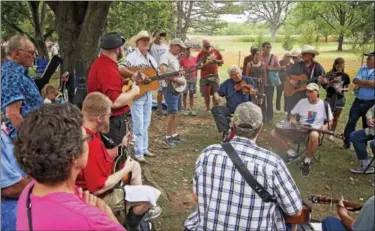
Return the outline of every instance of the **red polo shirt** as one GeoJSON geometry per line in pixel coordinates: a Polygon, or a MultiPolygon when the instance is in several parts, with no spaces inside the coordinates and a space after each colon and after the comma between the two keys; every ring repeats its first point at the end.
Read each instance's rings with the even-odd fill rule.
{"type": "Polygon", "coordinates": [[[95,132],[85,127],[86,132],[93,135],[93,139],[89,143],[89,151],[87,164],[85,168],[80,172],[76,180],[76,185],[80,187],[85,190],[89,190],[90,192],[94,192],[103,188],[108,178],[112,173],[113,169],[113,160],[107,151],[105,146],[101,139],[100,132],[95,132]]]}
{"type": "MultiPolygon", "coordinates": [[[[113,103],[119,96],[122,93],[123,79],[118,69],[118,65],[115,61],[104,55],[101,55],[92,65],[89,72],[88,77],[88,93],[95,92],[100,92],[108,96],[113,103]]],[[[129,111],[129,107],[127,106],[121,107],[123,108],[112,109],[112,116],[118,116],[123,114],[129,111]]]]}

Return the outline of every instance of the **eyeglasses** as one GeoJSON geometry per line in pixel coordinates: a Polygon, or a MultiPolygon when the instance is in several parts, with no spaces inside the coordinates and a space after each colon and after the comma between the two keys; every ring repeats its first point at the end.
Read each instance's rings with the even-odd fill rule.
{"type": "Polygon", "coordinates": [[[267,49],[273,48],[271,46],[267,46],[264,48],[269,48],[267,49]]]}
{"type": "Polygon", "coordinates": [[[93,134],[88,134],[84,139],[83,137],[83,142],[87,141],[88,142],[92,141],[93,137],[93,134]]]}
{"type": "Polygon", "coordinates": [[[34,51],[29,51],[22,49],[18,49],[18,50],[26,52],[33,56],[34,56],[36,52],[34,51]]]}

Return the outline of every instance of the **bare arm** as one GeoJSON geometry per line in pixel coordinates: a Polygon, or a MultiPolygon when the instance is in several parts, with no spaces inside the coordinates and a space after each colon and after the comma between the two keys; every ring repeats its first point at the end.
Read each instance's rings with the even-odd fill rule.
{"type": "Polygon", "coordinates": [[[220,102],[222,101],[222,99],[218,93],[216,92],[215,91],[213,98],[214,98],[214,102],[216,106],[217,105],[221,103],[220,102]]]}
{"type": "Polygon", "coordinates": [[[5,111],[5,115],[13,126],[14,127],[17,129],[18,129],[23,120],[23,118],[21,114],[21,109],[22,101],[16,101],[6,106],[5,111]]]}
{"type": "Polygon", "coordinates": [[[138,95],[140,91],[139,87],[137,85],[133,85],[131,90],[127,92],[121,93],[119,96],[112,105],[111,108],[119,108],[128,105],[128,103],[138,95]]]}
{"type": "Polygon", "coordinates": [[[22,178],[20,181],[13,185],[6,187],[2,189],[1,190],[1,195],[10,198],[18,198],[20,195],[25,186],[30,182],[30,180],[26,178],[22,178]]]}
{"type": "Polygon", "coordinates": [[[357,78],[356,77],[353,81],[354,84],[360,87],[374,88],[375,86],[374,81],[368,80],[361,80],[357,78]]]}
{"type": "Polygon", "coordinates": [[[344,225],[348,230],[352,230],[352,227],[355,221],[354,219],[350,217],[347,211],[344,207],[338,207],[338,214],[341,220],[344,225]]]}
{"type": "MultiPolygon", "coordinates": [[[[95,195],[99,195],[114,187],[117,183],[121,181],[123,177],[131,171],[128,170],[130,169],[125,167],[118,171],[108,177],[103,188],[93,193],[95,195]]],[[[126,167],[126,164],[125,165],[126,167]]]]}

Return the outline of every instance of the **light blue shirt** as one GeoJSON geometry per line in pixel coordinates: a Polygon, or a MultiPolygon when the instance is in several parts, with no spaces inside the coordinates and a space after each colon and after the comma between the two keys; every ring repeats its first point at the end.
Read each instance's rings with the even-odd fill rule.
{"type": "MultiPolygon", "coordinates": [[[[360,87],[356,95],[357,98],[363,100],[374,100],[375,98],[375,88],[367,87],[360,87]]],[[[364,67],[361,67],[355,77],[356,79],[363,80],[367,80],[374,81],[374,78],[375,74],[374,69],[371,69],[366,66],[362,66],[364,67]]]]}
{"type": "Polygon", "coordinates": [[[373,196],[368,200],[367,200],[365,204],[363,206],[361,212],[359,216],[356,220],[352,227],[353,231],[373,231],[375,230],[374,219],[374,214],[375,216],[374,210],[375,204],[374,200],[374,196],[373,196]]]}
{"type": "MultiPolygon", "coordinates": [[[[15,184],[20,181],[24,177],[26,177],[26,175],[20,168],[14,155],[13,144],[9,137],[1,130],[1,187],[2,189],[15,184]]],[[[16,211],[18,199],[13,199],[1,197],[1,230],[16,230],[16,211]]]]}

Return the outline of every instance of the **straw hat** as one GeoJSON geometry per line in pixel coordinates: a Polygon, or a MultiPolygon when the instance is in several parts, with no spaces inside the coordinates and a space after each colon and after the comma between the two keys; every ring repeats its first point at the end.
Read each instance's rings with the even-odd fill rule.
{"type": "Polygon", "coordinates": [[[315,48],[315,47],[308,45],[304,45],[302,49],[301,54],[307,53],[317,55],[319,55],[319,53],[315,48]]]}
{"type": "Polygon", "coordinates": [[[130,38],[128,42],[127,41],[127,45],[134,47],[136,47],[136,43],[139,39],[146,38],[151,39],[151,38],[148,32],[144,30],[141,31],[136,35],[130,38]]]}

